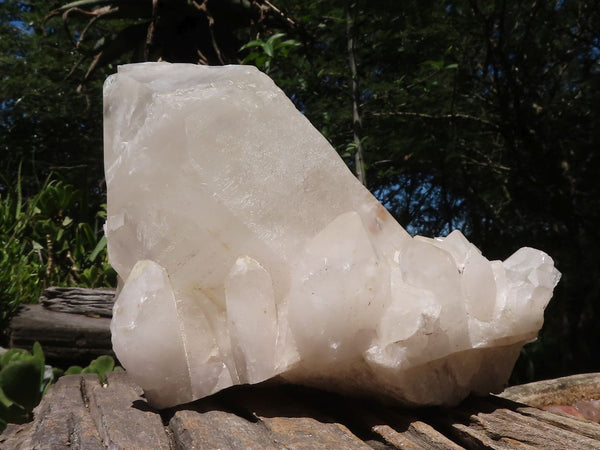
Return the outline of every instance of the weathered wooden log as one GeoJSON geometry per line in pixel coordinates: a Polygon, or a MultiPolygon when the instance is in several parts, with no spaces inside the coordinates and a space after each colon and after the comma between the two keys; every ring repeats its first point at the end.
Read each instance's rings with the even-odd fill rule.
{"type": "Polygon", "coordinates": [[[27,305],[22,307],[11,321],[9,327],[9,346],[30,349],[37,340],[42,346],[48,364],[65,368],[71,365],[86,365],[95,358],[103,354],[113,355],[110,331],[110,319],[103,317],[90,317],[80,314],[72,314],[48,310],[41,305],[27,305]]]}
{"type": "Polygon", "coordinates": [[[43,291],[38,302],[45,308],[52,311],[62,312],[76,314],[81,314],[94,317],[98,316],[111,318],[115,297],[115,289],[96,289],[73,287],[49,287],[43,291]]]}
{"type": "Polygon", "coordinates": [[[93,289],[74,287],[51,287],[44,290],[37,305],[27,305],[22,307],[12,319],[8,328],[9,346],[30,349],[37,340],[42,346],[48,363],[56,366],[65,368],[71,365],[86,365],[93,359],[103,354],[113,355],[110,333],[110,320],[114,303],[115,291],[111,289],[93,289]]]}
{"type": "Polygon", "coordinates": [[[64,376],[49,391],[35,411],[33,423],[9,427],[0,438],[0,449],[30,448],[84,448],[88,449],[119,448],[239,449],[246,448],[276,449],[289,448],[350,449],[499,449],[600,449],[600,425],[590,421],[558,415],[497,396],[471,397],[456,408],[424,408],[410,411],[368,400],[358,400],[299,386],[273,385],[237,386],[195,402],[159,412],[147,404],[140,388],[132,383],[125,372],[109,373],[103,385],[95,374],[64,376]]]}
{"type": "Polygon", "coordinates": [[[591,373],[589,374],[582,374],[530,383],[511,387],[507,389],[501,394],[504,398],[534,406],[539,408],[552,405],[571,405],[580,400],[593,399],[600,399],[600,373],[591,373]]]}

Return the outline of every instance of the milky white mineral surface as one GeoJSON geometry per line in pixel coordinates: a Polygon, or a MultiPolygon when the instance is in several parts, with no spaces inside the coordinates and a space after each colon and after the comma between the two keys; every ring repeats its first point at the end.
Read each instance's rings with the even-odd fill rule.
{"type": "Polygon", "coordinates": [[[523,344],[535,339],[559,275],[548,254],[524,247],[505,261],[489,261],[457,230],[443,238],[411,237],[349,171],[334,149],[266,75],[249,66],[210,67],[161,63],[125,65],[105,83],[105,163],[108,192],[107,238],[110,260],[122,280],[111,326],[114,351],[130,375],[144,388],[147,397],[156,407],[167,407],[207,396],[231,385],[260,382],[273,377],[355,395],[372,395],[408,404],[452,404],[472,392],[485,393],[503,388],[523,344]]]}

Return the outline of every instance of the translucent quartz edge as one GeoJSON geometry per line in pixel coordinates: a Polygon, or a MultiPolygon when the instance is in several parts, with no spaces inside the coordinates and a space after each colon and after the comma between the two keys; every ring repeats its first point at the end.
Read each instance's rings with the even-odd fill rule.
{"type": "MultiPolygon", "coordinates": [[[[489,349],[491,354],[499,346],[521,345],[534,339],[543,322],[543,311],[560,276],[549,256],[540,251],[527,248],[518,251],[505,261],[510,263],[502,269],[504,274],[521,270],[518,280],[497,279],[497,292],[508,298],[516,291],[523,292],[543,289],[531,303],[521,301],[508,305],[511,320],[521,320],[516,335],[511,335],[511,326],[494,329],[494,321],[502,318],[508,312],[491,304],[487,306],[496,309],[491,322],[481,325],[488,328],[488,340],[474,342],[470,328],[483,323],[467,314],[462,329],[453,332],[462,343],[449,348],[437,344],[430,334],[438,337],[446,331],[438,323],[441,308],[426,304],[426,311],[417,312],[418,326],[404,341],[381,342],[381,321],[387,313],[407,305],[393,304],[395,296],[363,329],[346,331],[333,344],[354,348],[353,353],[342,354],[342,360],[327,360],[326,342],[319,342],[318,330],[311,329],[307,336],[303,336],[302,324],[297,321],[290,326],[288,313],[294,310],[294,301],[304,301],[302,290],[308,274],[297,271],[286,299],[275,299],[269,275],[259,262],[247,255],[240,255],[226,280],[227,310],[218,313],[222,318],[209,317],[213,313],[197,308],[193,327],[200,327],[206,342],[189,342],[183,320],[184,313],[171,286],[167,271],[156,262],[145,260],[136,263],[115,304],[112,326],[114,348],[124,366],[146,391],[149,400],[157,407],[167,407],[201,398],[235,384],[257,383],[287,372],[294,373],[299,365],[309,370],[314,363],[316,372],[330,372],[323,380],[334,380],[343,374],[343,362],[358,359],[365,364],[378,366],[401,378],[403,373],[418,371],[420,367],[429,367],[460,353],[489,349]],[[410,345],[420,347],[425,358],[404,351],[410,345]],[[165,392],[165,383],[155,386],[158,372],[174,392],[165,392]],[[168,335],[156,340],[156,329],[166,330],[168,335]],[[547,277],[535,275],[541,266],[547,277]],[[538,263],[531,266],[531,254],[538,263]],[[256,315],[256,310],[264,311],[264,315],[256,315]],[[220,326],[226,330],[216,330],[220,326]]],[[[327,320],[319,322],[321,312],[304,310],[304,315],[325,333],[331,332],[327,320]]],[[[380,270],[388,272],[381,283],[388,283],[392,272],[400,262],[396,261],[385,261],[380,270]]],[[[333,221],[328,227],[353,221],[354,214],[346,213],[333,221]]],[[[445,239],[414,238],[439,248],[445,239]]],[[[392,389],[390,395],[411,404],[411,400],[392,389]]],[[[302,268],[306,255],[300,255],[298,267],[302,268]]],[[[380,392],[386,392],[385,383],[393,384],[392,380],[386,379],[380,392]]],[[[350,267],[362,262],[349,260],[350,267]]],[[[453,397],[441,401],[445,403],[457,400],[453,397]]],[[[295,381],[302,382],[302,377],[291,376],[295,381]]],[[[366,383],[366,389],[370,392],[374,388],[366,383]]],[[[461,264],[455,260],[459,274],[461,264]]]]}

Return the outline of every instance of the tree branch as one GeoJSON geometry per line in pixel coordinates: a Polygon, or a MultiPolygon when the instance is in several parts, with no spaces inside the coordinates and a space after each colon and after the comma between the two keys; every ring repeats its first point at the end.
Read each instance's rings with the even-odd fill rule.
{"type": "Polygon", "coordinates": [[[474,121],[491,127],[495,129],[500,129],[497,125],[484,119],[478,117],[460,113],[448,114],[432,114],[404,111],[393,111],[389,112],[372,112],[371,116],[394,116],[413,117],[425,119],[438,120],[450,120],[457,119],[474,121]]]}

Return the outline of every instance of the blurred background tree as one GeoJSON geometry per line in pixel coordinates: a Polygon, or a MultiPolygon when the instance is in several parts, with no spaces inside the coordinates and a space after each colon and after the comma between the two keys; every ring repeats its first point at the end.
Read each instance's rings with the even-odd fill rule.
{"type": "Polygon", "coordinates": [[[600,203],[599,119],[600,115],[600,4],[591,0],[522,2],[514,0],[409,1],[373,0],[244,1],[86,0],[51,8],[28,1],[3,0],[0,15],[2,66],[0,122],[0,195],[16,197],[15,185],[20,164],[22,198],[33,197],[52,171],[83,193],[70,214],[80,223],[91,223],[103,200],[101,82],[121,62],[151,60],[213,64],[246,62],[267,71],[339,152],[348,164],[411,233],[441,236],[458,227],[490,258],[503,259],[523,245],[539,248],[553,256],[563,277],[549,306],[540,339],[525,349],[513,375],[513,383],[600,369],[599,328],[595,325],[600,316],[600,203]]]}

